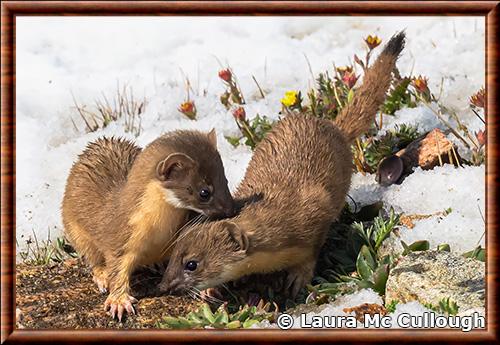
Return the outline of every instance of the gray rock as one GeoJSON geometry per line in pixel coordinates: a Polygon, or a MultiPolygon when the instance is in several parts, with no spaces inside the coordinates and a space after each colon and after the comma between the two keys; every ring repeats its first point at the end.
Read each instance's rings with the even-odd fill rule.
{"type": "Polygon", "coordinates": [[[460,312],[475,308],[485,308],[485,263],[474,259],[466,258],[450,252],[429,250],[427,251],[408,253],[391,271],[387,282],[386,293],[386,303],[396,299],[403,303],[415,301],[437,305],[441,299],[448,298],[458,304],[460,312]]]}

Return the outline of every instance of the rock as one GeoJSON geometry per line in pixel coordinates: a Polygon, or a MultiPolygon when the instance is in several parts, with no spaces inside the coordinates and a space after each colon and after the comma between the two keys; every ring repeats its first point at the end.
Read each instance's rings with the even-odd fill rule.
{"type": "Polygon", "coordinates": [[[416,300],[422,304],[429,303],[437,306],[442,298],[448,298],[458,304],[460,313],[475,308],[485,308],[485,263],[474,259],[466,258],[450,252],[429,250],[420,252],[413,252],[402,258],[400,262],[391,271],[387,282],[386,293],[386,302],[397,300],[404,303],[416,300]]]}
{"type": "Polygon", "coordinates": [[[364,323],[365,315],[368,314],[371,316],[378,314],[383,316],[387,314],[387,310],[384,306],[374,303],[365,303],[360,305],[352,307],[344,308],[343,311],[348,314],[354,312],[356,318],[359,323],[364,323]]]}

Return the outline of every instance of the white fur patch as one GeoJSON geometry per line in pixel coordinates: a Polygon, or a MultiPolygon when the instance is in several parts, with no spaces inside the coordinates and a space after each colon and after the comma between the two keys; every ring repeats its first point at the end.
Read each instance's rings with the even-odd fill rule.
{"type": "Polygon", "coordinates": [[[188,208],[187,204],[186,206],[180,199],[179,200],[173,191],[168,189],[166,189],[164,190],[165,196],[165,201],[176,208],[180,208],[184,209],[188,208]]]}
{"type": "Polygon", "coordinates": [[[191,206],[185,204],[179,199],[177,197],[173,191],[168,189],[165,189],[165,201],[176,208],[187,209],[192,210],[201,214],[205,215],[205,213],[201,210],[191,206]]]}
{"type": "Polygon", "coordinates": [[[191,206],[186,206],[186,208],[194,211],[198,213],[202,214],[206,216],[205,212],[204,211],[191,206]]]}

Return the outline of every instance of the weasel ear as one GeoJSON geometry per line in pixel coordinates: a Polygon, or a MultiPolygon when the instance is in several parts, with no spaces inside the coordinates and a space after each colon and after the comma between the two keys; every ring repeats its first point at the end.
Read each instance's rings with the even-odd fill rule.
{"type": "Polygon", "coordinates": [[[216,149],[217,147],[217,137],[216,132],[214,127],[207,135],[210,142],[216,149]]]}
{"type": "Polygon", "coordinates": [[[248,250],[249,246],[249,240],[247,234],[243,231],[241,229],[238,225],[233,222],[226,221],[225,220],[224,225],[228,232],[231,240],[234,241],[237,246],[237,250],[246,252],[248,250]]]}
{"type": "Polygon", "coordinates": [[[162,181],[176,180],[186,175],[186,172],[190,169],[194,168],[195,164],[195,161],[187,155],[182,153],[173,153],[158,163],[156,169],[157,178],[162,181]]]}

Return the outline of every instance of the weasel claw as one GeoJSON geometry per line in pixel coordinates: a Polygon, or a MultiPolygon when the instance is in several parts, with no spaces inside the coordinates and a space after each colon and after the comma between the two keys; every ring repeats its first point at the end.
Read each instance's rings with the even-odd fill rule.
{"type": "Polygon", "coordinates": [[[138,300],[133,297],[126,294],[116,297],[108,297],[105,303],[105,310],[109,310],[109,312],[112,318],[117,317],[120,322],[122,321],[123,315],[127,313],[130,314],[136,314],[132,303],[136,303],[138,300]]]}
{"type": "Polygon", "coordinates": [[[110,308],[110,313],[112,318],[115,318],[116,313],[117,309],[117,305],[116,304],[112,304],[110,308]]]}

